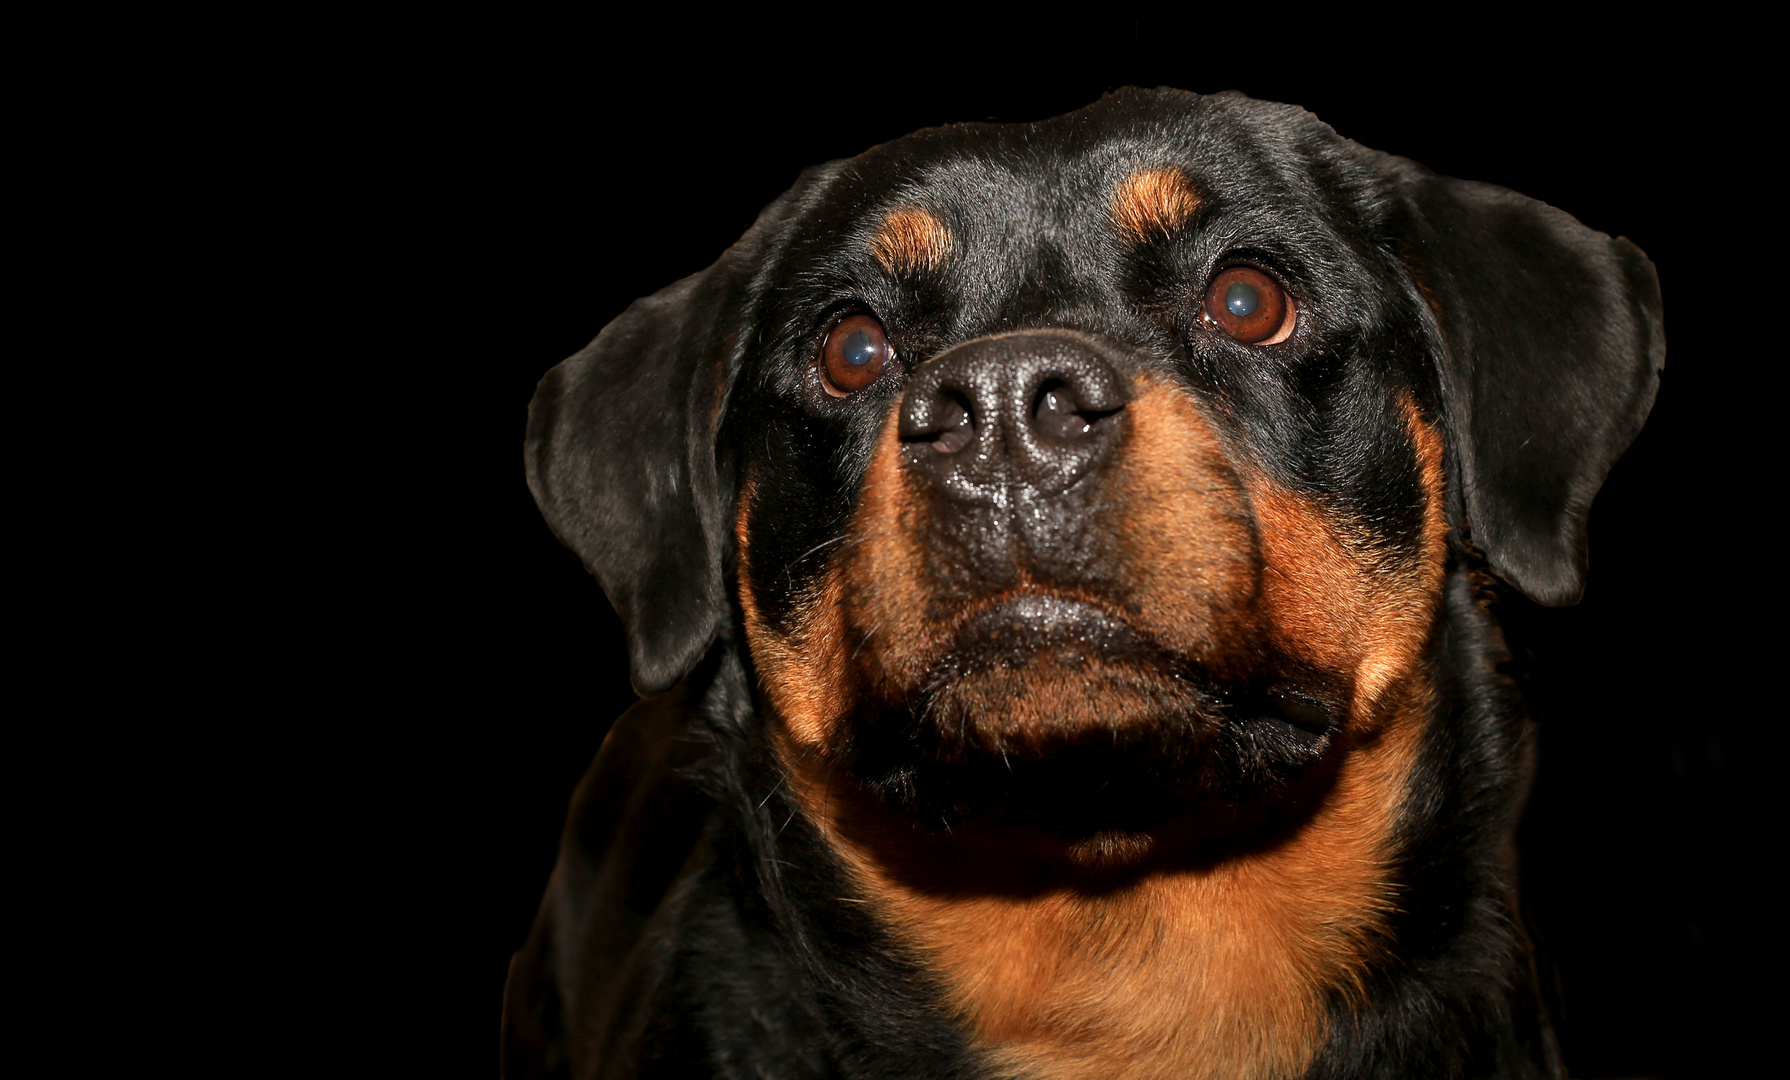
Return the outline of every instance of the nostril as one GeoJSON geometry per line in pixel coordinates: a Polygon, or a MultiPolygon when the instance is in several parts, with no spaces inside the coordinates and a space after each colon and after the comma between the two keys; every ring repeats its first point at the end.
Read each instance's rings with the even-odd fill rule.
{"type": "Polygon", "coordinates": [[[1061,440],[1075,439],[1089,434],[1100,419],[1118,410],[1114,409],[1087,409],[1073,388],[1059,380],[1050,380],[1042,385],[1034,401],[1032,413],[1033,425],[1043,435],[1061,440]]]}
{"type": "Polygon", "coordinates": [[[903,411],[900,424],[900,436],[904,441],[929,443],[938,452],[946,454],[956,453],[974,441],[976,432],[974,413],[968,397],[957,390],[935,387],[931,392],[911,399],[903,411]]]}
{"type": "Polygon", "coordinates": [[[1079,414],[1077,401],[1073,392],[1063,385],[1059,384],[1041,390],[1033,409],[1033,420],[1035,428],[1042,434],[1059,439],[1068,439],[1084,435],[1091,430],[1091,425],[1079,414]]]}
{"type": "Polygon", "coordinates": [[[956,453],[970,444],[974,440],[975,428],[968,402],[956,393],[946,392],[946,403],[937,413],[937,422],[941,430],[931,439],[935,451],[946,454],[956,453]]]}

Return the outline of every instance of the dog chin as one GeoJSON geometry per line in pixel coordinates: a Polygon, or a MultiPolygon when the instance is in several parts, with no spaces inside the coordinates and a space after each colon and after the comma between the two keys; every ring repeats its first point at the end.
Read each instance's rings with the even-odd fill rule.
{"type": "Polygon", "coordinates": [[[1214,801],[1232,806],[1259,804],[1323,757],[1332,739],[1322,725],[1292,723],[1260,695],[1225,691],[1175,664],[1130,631],[1103,616],[1083,612],[1056,622],[988,619],[959,634],[955,650],[935,666],[917,703],[864,716],[850,732],[849,768],[865,786],[929,824],[949,826],[987,814],[1044,828],[1073,841],[1104,837],[1095,847],[1104,851],[1113,835],[1145,833],[1214,801]]]}
{"type": "Polygon", "coordinates": [[[921,711],[936,738],[936,751],[941,761],[994,757],[1038,761],[1085,751],[1089,745],[1148,747],[1154,757],[1176,757],[1209,737],[1221,711],[1216,698],[1159,666],[1070,648],[1048,648],[1022,655],[980,656],[972,663],[959,661],[933,677],[921,711]]]}

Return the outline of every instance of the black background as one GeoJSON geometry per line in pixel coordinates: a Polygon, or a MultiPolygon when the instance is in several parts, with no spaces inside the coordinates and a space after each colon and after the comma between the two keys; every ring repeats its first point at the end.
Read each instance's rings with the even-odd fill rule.
{"type": "Polygon", "coordinates": [[[1733,261],[1758,242],[1732,212],[1746,198],[1733,140],[1738,100],[1690,40],[1554,33],[1543,46],[1489,24],[1460,39],[1394,47],[1352,44],[1362,27],[1318,28],[1243,9],[1223,25],[1166,26],[1144,19],[1026,31],[925,22],[784,31],[760,26],[432,25],[370,47],[335,84],[326,65],[313,74],[335,104],[316,113],[309,168],[343,211],[318,227],[331,240],[373,358],[335,373],[357,431],[364,534],[343,535],[364,586],[345,636],[364,642],[381,732],[343,766],[360,843],[335,863],[345,906],[389,974],[362,995],[371,1025],[397,1035],[396,1062],[426,1054],[469,1074],[491,1074],[505,965],[525,935],[550,869],[565,802],[612,718],[631,702],[618,624],[596,585],[542,524],[523,482],[520,437],[534,382],[634,300],[710,263],[803,168],[936,123],[976,119],[1023,121],[1070,111],[1123,84],[1240,91],[1304,105],[1346,136],[1453,175],[1504,184],[1640,245],[1658,266],[1667,309],[1668,366],[1654,416],[1595,504],[1587,598],[1569,611],[1507,605],[1516,646],[1531,657],[1532,693],[1542,724],[1541,773],[1521,835],[1525,918],[1541,946],[1567,1060],[1575,1076],[1718,1075],[1740,1035],[1729,976],[1751,952],[1736,891],[1762,857],[1742,807],[1756,658],[1763,648],[1737,620],[1764,587],[1748,537],[1762,528],[1743,465],[1764,363],[1740,336],[1766,302],[1733,261]]]}

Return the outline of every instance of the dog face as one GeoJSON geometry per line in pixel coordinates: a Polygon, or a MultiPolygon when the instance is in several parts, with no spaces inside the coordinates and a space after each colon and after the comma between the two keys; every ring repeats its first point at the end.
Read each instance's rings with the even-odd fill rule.
{"type": "Polygon", "coordinates": [[[637,687],[649,693],[679,678],[717,635],[743,630],[769,712],[793,755],[824,758],[882,797],[940,823],[1000,807],[1049,812],[1067,831],[1118,826],[1193,799],[1252,804],[1326,757],[1379,735],[1421,696],[1451,535],[1534,600],[1571,603],[1581,589],[1589,498],[1651,404],[1663,345],[1652,268],[1636,250],[1508,191],[1453,181],[1346,142],[1301,110],[1231,97],[1127,92],[1047,123],[928,130],[806,174],[715,267],[638,304],[544,383],[531,416],[530,482],[556,531],[588,561],[628,624],[637,687]]]}
{"type": "Polygon", "coordinates": [[[1040,129],[944,130],[869,152],[809,207],[768,274],[765,365],[747,374],[730,421],[741,494],[734,524],[744,627],[767,696],[795,748],[836,760],[873,788],[940,821],[1014,798],[1061,824],[1113,824],[1189,796],[1251,801],[1321,756],[1342,732],[1373,731],[1417,666],[1441,583],[1446,515],[1438,382],[1422,300],[1366,225],[1378,189],[1315,144],[1276,159],[1259,129],[1223,107],[1192,123],[1171,109],[1104,106],[1040,129]]]}
{"type": "Polygon", "coordinates": [[[673,686],[717,645],[752,676],[752,699],[727,710],[780,775],[752,797],[759,809],[785,786],[856,888],[916,948],[965,1028],[1002,1066],[1054,1075],[1300,1076],[1321,1052],[1338,1076],[1386,1042],[1448,1038],[1521,1010],[1446,972],[1521,970],[1507,887],[1496,869],[1515,823],[1522,714],[1495,674],[1496,630],[1480,601],[1496,578],[1539,603],[1574,603],[1583,587],[1585,523],[1595,489],[1644,421],[1664,353],[1658,286],[1650,263],[1625,242],[1530,199],[1439,176],[1343,140],[1301,109],[1168,91],[1118,93],[1067,117],[925,131],[808,172],[712,267],[639,302],[543,381],[530,411],[528,481],[555,532],[584,559],[622,615],[635,685],[647,695],[673,686]],[[1399,1023],[1356,1022],[1378,971],[1428,980],[1411,949],[1467,958],[1432,979],[1385,991],[1399,1023]]]}

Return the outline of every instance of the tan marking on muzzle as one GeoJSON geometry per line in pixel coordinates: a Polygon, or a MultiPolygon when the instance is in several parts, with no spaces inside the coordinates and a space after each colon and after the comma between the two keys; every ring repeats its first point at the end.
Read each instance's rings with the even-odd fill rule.
{"type": "Polygon", "coordinates": [[[1253,633],[1257,573],[1248,499],[1241,480],[1211,426],[1186,389],[1162,377],[1148,376],[1135,380],[1132,400],[1126,408],[1127,442],[1107,481],[1123,514],[1118,538],[1131,591],[1126,617],[1138,629],[1182,657],[1231,675],[1232,647],[1253,633]]]}
{"type": "Polygon", "coordinates": [[[822,570],[796,601],[794,614],[783,629],[775,628],[762,616],[750,584],[749,513],[756,485],[750,486],[736,519],[740,568],[739,589],[749,650],[773,709],[795,743],[808,751],[823,747],[842,720],[871,692],[891,693],[890,679],[917,680],[920,656],[933,646],[934,629],[925,621],[924,560],[916,540],[923,531],[922,511],[911,489],[913,480],[903,468],[893,414],[869,467],[843,541],[827,552],[822,570]]]}

